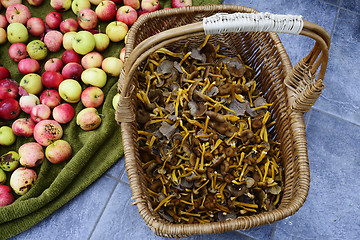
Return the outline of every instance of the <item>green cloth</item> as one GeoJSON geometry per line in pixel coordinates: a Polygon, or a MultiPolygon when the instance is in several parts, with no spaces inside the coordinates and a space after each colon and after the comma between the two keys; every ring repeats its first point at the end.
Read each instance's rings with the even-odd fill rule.
{"type": "MultiPolygon", "coordinates": [[[[73,149],[73,155],[71,160],[56,165],[52,164],[46,160],[43,164],[35,169],[38,174],[38,179],[32,189],[23,196],[20,197],[15,195],[17,199],[13,204],[4,207],[0,207],[0,239],[5,239],[15,235],[31,227],[49,215],[69,201],[86,188],[98,178],[115,163],[119,160],[123,153],[121,134],[121,130],[114,118],[115,111],[112,106],[112,98],[117,92],[117,77],[108,77],[107,84],[102,88],[106,97],[103,105],[97,109],[102,117],[102,123],[98,129],[91,131],[83,131],[76,124],[75,117],[70,123],[63,125],[64,134],[62,138],[70,143],[73,149]]],[[[12,78],[19,82],[23,76],[17,69],[17,64],[10,59],[8,54],[9,42],[0,46],[0,64],[4,66],[10,70],[12,78]]],[[[45,0],[43,4],[39,7],[29,7],[32,15],[42,18],[44,21],[46,14],[54,10],[49,6],[49,0],[45,0]]],[[[17,141],[13,145],[6,147],[0,145],[0,155],[12,150],[16,151],[24,142],[35,141],[31,138],[17,137],[17,141]]],[[[121,49],[124,47],[123,41],[119,43],[111,43],[108,49],[102,53],[104,57],[114,56],[118,57],[121,49]]],[[[197,0],[193,0],[193,5],[214,4],[221,4],[222,0],[213,0],[207,1],[197,0]]],[[[61,58],[64,48],[58,52],[48,54],[47,58],[40,63],[42,67],[45,61],[50,58],[55,57],[61,58]]],[[[63,19],[76,17],[71,10],[62,13],[63,19]]],[[[161,0],[161,7],[171,7],[171,0],[161,0]]],[[[80,102],[73,105],[77,113],[85,107],[80,102]]],[[[106,23],[101,23],[99,30],[105,32],[106,23]]],[[[22,112],[19,117],[29,117],[29,115],[22,112]]],[[[8,180],[6,184],[9,185],[10,173],[7,173],[8,180]]],[[[13,121],[7,121],[6,125],[11,126],[13,121]]],[[[2,7],[0,14],[5,14],[5,9],[2,7]]],[[[39,38],[30,37],[28,41],[39,38]]],[[[23,4],[29,6],[25,0],[23,4]]],[[[86,86],[82,85],[84,90],[86,86]]]]}

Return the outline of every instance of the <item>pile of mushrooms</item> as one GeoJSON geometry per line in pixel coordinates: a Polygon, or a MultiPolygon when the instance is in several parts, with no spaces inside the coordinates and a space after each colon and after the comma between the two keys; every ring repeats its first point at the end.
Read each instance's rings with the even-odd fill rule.
{"type": "Polygon", "coordinates": [[[138,102],[137,117],[140,153],[148,191],[153,209],[165,219],[174,223],[201,223],[234,219],[240,216],[254,214],[275,209],[280,202],[283,186],[279,144],[268,130],[276,123],[271,118],[270,109],[271,103],[267,103],[256,86],[255,72],[243,62],[240,56],[225,56],[218,53],[219,49],[210,43],[208,35],[200,46],[191,48],[189,42],[184,45],[181,52],[173,52],[165,48],[159,49],[150,56],[138,73],[137,98],[138,102]]]}

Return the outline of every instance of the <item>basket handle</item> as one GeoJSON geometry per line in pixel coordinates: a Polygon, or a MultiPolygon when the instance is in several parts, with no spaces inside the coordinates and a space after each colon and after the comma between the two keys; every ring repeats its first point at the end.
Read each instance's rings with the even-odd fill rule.
{"type": "Polygon", "coordinates": [[[311,52],[294,67],[291,76],[286,79],[285,83],[288,88],[289,102],[290,106],[297,111],[302,112],[308,111],[320,95],[323,86],[322,81],[325,75],[328,59],[328,54],[330,43],[330,37],[326,30],[318,25],[305,20],[300,16],[271,14],[267,13],[235,13],[233,14],[216,14],[208,18],[204,18],[202,22],[193,23],[163,31],[148,38],[137,45],[132,51],[126,61],[122,70],[124,74],[121,74],[119,84],[120,99],[118,105],[116,116],[118,122],[130,122],[135,120],[134,114],[129,112],[131,108],[129,101],[131,93],[131,80],[139,65],[143,61],[155,50],[167,44],[188,38],[189,35],[209,33],[209,31],[216,33],[225,32],[237,32],[242,31],[251,32],[273,32],[295,34],[303,35],[311,38],[316,41],[315,45],[311,52]],[[312,77],[321,64],[321,68],[318,76],[318,80],[314,83],[303,77],[305,71],[312,77]]]}

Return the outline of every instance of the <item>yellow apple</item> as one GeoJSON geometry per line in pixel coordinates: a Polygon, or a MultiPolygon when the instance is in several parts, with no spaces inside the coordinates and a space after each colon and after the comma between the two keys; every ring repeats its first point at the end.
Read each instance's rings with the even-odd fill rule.
{"type": "Polygon", "coordinates": [[[98,68],[88,68],[82,72],[81,77],[82,80],[85,84],[95,86],[101,88],[106,85],[107,80],[107,76],[105,72],[102,69],[98,68]]]}
{"type": "Polygon", "coordinates": [[[58,90],[61,98],[67,102],[71,103],[75,103],[80,101],[81,96],[82,88],[78,81],[71,79],[66,79],[60,83],[58,90]]]}

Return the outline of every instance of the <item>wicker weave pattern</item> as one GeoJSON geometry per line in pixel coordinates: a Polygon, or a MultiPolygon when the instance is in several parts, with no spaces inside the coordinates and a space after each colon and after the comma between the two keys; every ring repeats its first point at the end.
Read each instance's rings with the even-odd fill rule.
{"type": "Polygon", "coordinates": [[[328,47],[330,42],[327,32],[318,26],[305,22],[305,25],[312,29],[311,33],[302,33],[313,38],[317,41],[312,52],[293,69],[286,53],[276,33],[226,33],[212,36],[209,41],[216,45],[220,45],[219,53],[231,56],[240,55],[246,64],[250,65],[256,72],[256,80],[267,101],[274,103],[270,109],[272,118],[276,120],[276,124],[270,131],[276,133],[277,141],[281,142],[281,150],[282,166],[284,170],[284,192],[280,206],[275,210],[251,216],[240,217],[235,220],[229,220],[222,222],[195,224],[174,224],[166,222],[151,207],[143,173],[137,142],[137,125],[135,120],[136,98],[134,87],[137,81],[136,69],[141,65],[141,60],[146,58],[152,48],[157,49],[162,44],[172,51],[178,51],[185,42],[189,40],[196,46],[204,40],[205,35],[196,34],[196,31],[172,38],[163,39],[157,36],[166,30],[181,26],[188,26],[192,29],[193,23],[201,22],[204,17],[213,15],[218,12],[239,12],[256,13],[253,9],[245,7],[228,5],[211,5],[205,6],[159,11],[142,16],[131,29],[126,46],[126,62],[119,80],[119,90],[121,97],[116,114],[116,120],[121,124],[126,166],[134,202],[137,206],[140,214],[151,230],[159,236],[172,237],[184,237],[195,234],[218,233],[233,230],[246,229],[265,224],[270,224],[293,214],[302,206],[308,193],[310,180],[305,127],[303,113],[309,110],[321,93],[322,83],[326,68],[328,47]],[[314,73],[321,64],[319,80],[315,80],[314,73]],[[144,48],[135,48],[145,43],[144,48]]]}

